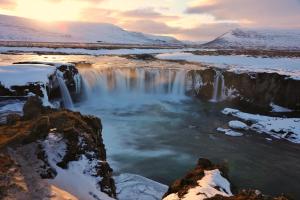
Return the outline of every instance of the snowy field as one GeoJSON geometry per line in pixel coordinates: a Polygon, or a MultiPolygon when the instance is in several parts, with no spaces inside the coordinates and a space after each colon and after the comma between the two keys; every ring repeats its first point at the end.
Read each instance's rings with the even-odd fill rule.
{"type": "Polygon", "coordinates": [[[233,71],[238,73],[241,72],[259,72],[276,73],[289,76],[295,79],[300,79],[300,58],[261,58],[242,56],[237,56],[233,55],[227,56],[217,56],[199,55],[195,55],[191,53],[177,52],[173,52],[175,53],[170,53],[160,54],[156,56],[158,59],[169,60],[181,60],[191,62],[208,64],[221,69],[225,69],[229,71],[233,71]]]}

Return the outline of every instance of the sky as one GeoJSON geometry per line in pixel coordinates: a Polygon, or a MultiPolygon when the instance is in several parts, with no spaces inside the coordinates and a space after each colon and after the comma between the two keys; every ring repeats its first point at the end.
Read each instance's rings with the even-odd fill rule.
{"type": "Polygon", "coordinates": [[[173,36],[181,40],[208,41],[230,30],[237,28],[276,29],[300,29],[300,0],[0,0],[0,14],[4,14],[25,17],[48,22],[59,21],[78,21],[102,23],[111,23],[119,26],[127,30],[136,31],[153,34],[173,36]]]}

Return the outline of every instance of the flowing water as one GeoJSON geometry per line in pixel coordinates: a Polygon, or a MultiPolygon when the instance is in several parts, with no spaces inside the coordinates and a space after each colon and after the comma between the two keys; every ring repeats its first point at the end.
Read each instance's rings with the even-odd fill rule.
{"type": "Polygon", "coordinates": [[[63,78],[62,78],[60,74],[57,74],[56,77],[57,78],[60,90],[63,102],[63,104],[64,108],[71,109],[75,108],[74,107],[72,99],[68,89],[63,78]]]}
{"type": "Polygon", "coordinates": [[[185,175],[188,170],[194,167],[198,158],[203,157],[208,158],[215,162],[226,162],[230,169],[229,173],[230,179],[237,188],[257,188],[268,194],[291,193],[296,199],[300,199],[299,185],[300,181],[300,146],[286,141],[275,140],[271,141],[266,140],[267,135],[262,135],[252,132],[247,132],[241,137],[230,137],[216,131],[217,128],[225,125],[234,118],[221,114],[222,109],[230,105],[220,102],[224,96],[224,80],[221,73],[216,74],[214,82],[214,91],[211,99],[216,102],[205,102],[188,96],[186,92],[192,87],[197,88],[203,84],[201,76],[195,75],[196,82],[192,83],[188,73],[193,66],[164,61],[145,61],[131,60],[119,57],[104,57],[61,55],[46,56],[30,55],[0,55],[0,63],[10,63],[20,61],[40,61],[71,62],[86,61],[94,63],[78,65],[83,81],[83,90],[85,97],[81,102],[75,103],[74,109],[84,113],[99,116],[102,120],[104,142],[106,146],[108,159],[116,174],[126,172],[135,173],[169,185],[175,179],[185,175]]]}

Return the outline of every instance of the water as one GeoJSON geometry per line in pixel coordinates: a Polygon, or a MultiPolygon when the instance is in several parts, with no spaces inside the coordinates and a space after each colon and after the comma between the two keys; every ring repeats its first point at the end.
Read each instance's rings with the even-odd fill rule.
{"type": "Polygon", "coordinates": [[[62,78],[60,74],[57,74],[56,77],[58,81],[61,94],[63,102],[63,106],[68,109],[73,109],[74,107],[73,102],[68,89],[63,78],[62,78]]]}
{"type": "MultiPolygon", "coordinates": [[[[186,173],[189,169],[193,168],[198,158],[203,157],[208,158],[215,162],[226,162],[229,166],[231,180],[238,189],[245,188],[259,189],[268,194],[292,193],[295,197],[300,197],[298,189],[300,177],[300,160],[299,156],[300,146],[283,141],[266,141],[266,136],[251,132],[245,132],[245,136],[236,138],[217,133],[216,129],[225,125],[234,118],[221,114],[221,110],[227,106],[223,103],[203,102],[186,95],[186,91],[190,89],[190,81],[187,74],[188,70],[140,67],[132,68],[99,68],[91,67],[80,69],[85,85],[87,99],[76,105],[76,109],[84,113],[96,115],[101,118],[104,126],[103,135],[107,151],[108,158],[116,174],[126,172],[139,174],[165,184],[169,184],[186,173]]],[[[215,80],[215,90],[212,99],[220,101],[223,97],[224,80],[221,73],[217,74],[215,80]]],[[[201,84],[201,77],[199,77],[196,86],[201,84]]]]}

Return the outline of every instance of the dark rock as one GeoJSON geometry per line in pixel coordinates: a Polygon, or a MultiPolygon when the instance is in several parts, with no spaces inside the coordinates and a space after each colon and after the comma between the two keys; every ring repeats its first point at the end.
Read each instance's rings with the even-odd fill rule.
{"type": "Polygon", "coordinates": [[[12,113],[14,114],[9,114],[6,118],[6,124],[9,125],[13,125],[17,123],[17,122],[21,120],[21,116],[17,114],[16,114],[12,113]]]}
{"type": "Polygon", "coordinates": [[[41,115],[43,107],[42,104],[42,102],[39,97],[35,96],[31,97],[29,97],[27,102],[25,104],[23,108],[23,118],[28,120],[29,119],[33,119],[41,115]]]}

